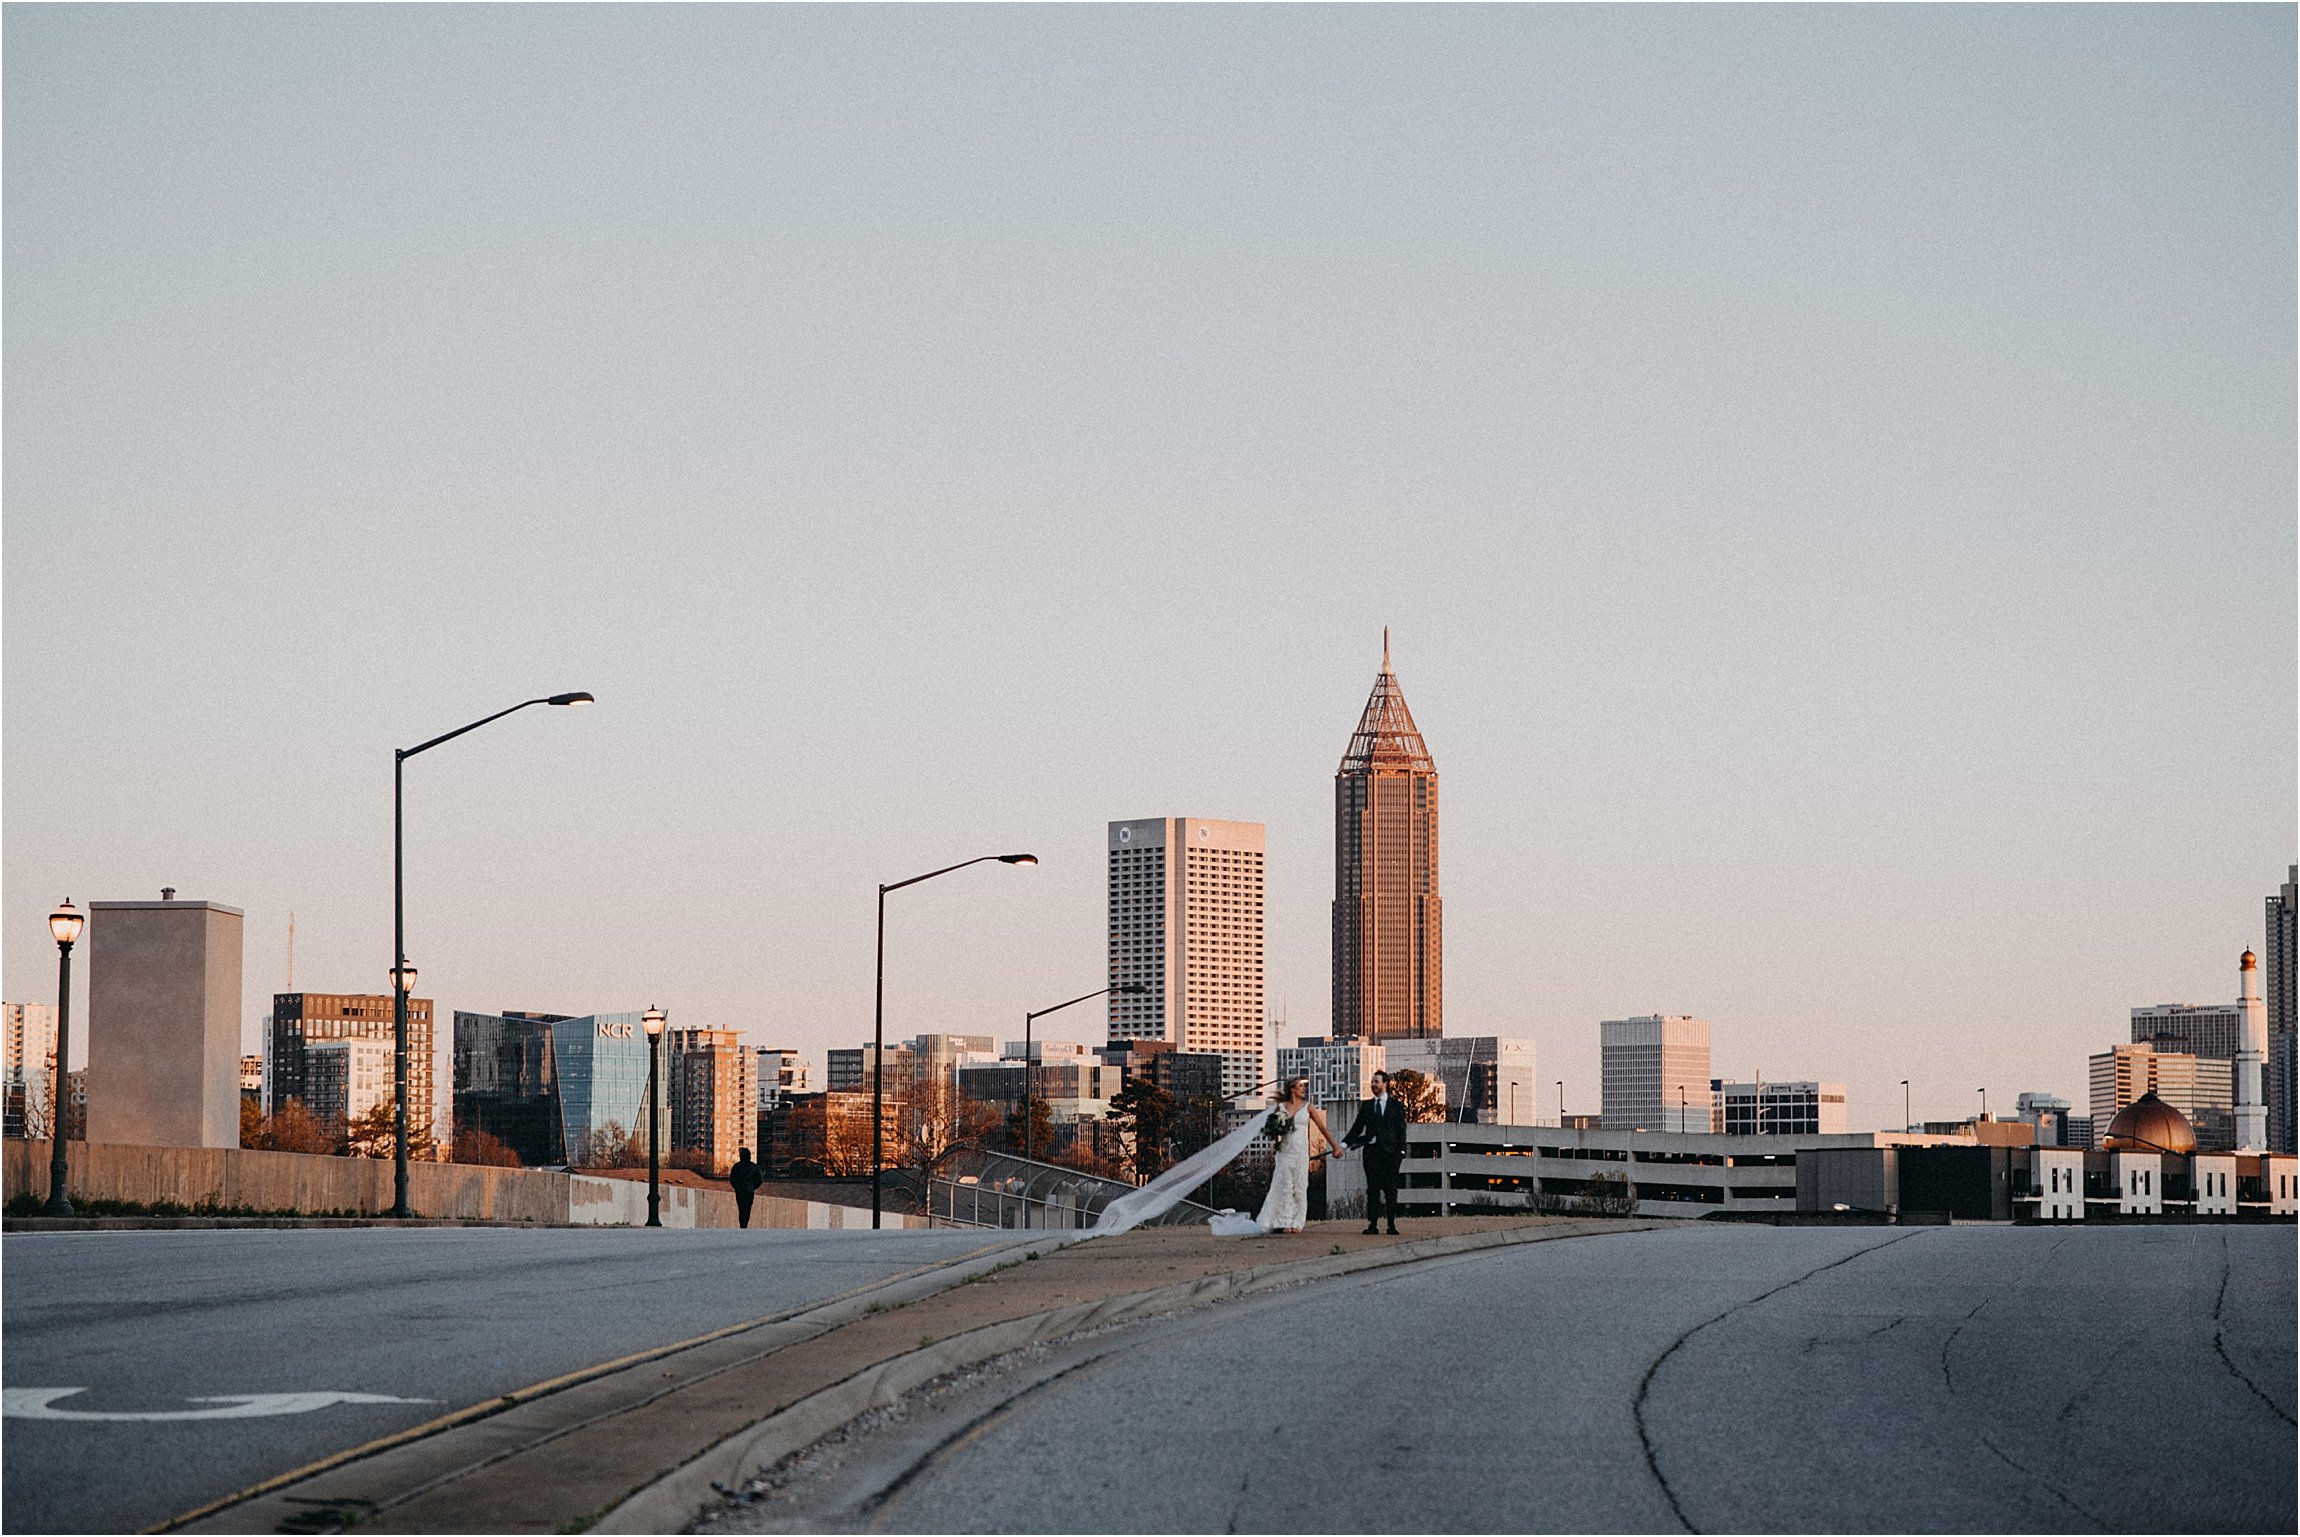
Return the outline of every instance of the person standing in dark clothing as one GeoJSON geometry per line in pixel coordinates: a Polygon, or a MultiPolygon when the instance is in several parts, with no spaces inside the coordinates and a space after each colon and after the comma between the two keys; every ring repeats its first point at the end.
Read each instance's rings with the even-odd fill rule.
{"type": "Polygon", "coordinates": [[[763,1182],[763,1174],[759,1166],[752,1161],[750,1148],[739,1148],[738,1160],[731,1166],[728,1177],[737,1205],[739,1226],[747,1229],[756,1191],[763,1182]]]}
{"type": "Polygon", "coordinates": [[[1387,1073],[1376,1071],[1371,1078],[1374,1097],[1362,1102],[1357,1120],[1343,1142],[1348,1146],[1362,1148],[1367,1188],[1367,1234],[1377,1233],[1377,1222],[1386,1214],[1389,1234],[1397,1235],[1398,1190],[1401,1164],[1407,1152],[1406,1114],[1401,1103],[1388,1092],[1387,1073]]]}

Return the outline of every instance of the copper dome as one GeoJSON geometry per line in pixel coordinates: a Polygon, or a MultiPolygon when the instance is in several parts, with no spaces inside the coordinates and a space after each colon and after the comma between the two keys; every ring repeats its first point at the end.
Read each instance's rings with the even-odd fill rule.
{"type": "Polygon", "coordinates": [[[2195,1153],[2197,1138],[2187,1117],[2150,1091],[2118,1113],[2110,1122],[2102,1142],[2104,1148],[2111,1151],[2150,1152],[2184,1155],[2195,1153]]]}

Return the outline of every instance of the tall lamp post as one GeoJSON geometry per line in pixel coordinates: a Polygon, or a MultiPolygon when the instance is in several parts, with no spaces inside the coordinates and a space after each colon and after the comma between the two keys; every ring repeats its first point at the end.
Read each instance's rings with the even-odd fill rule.
{"type": "Polygon", "coordinates": [[[642,1015],[649,1053],[648,1099],[649,1147],[649,1177],[646,1227],[660,1227],[660,1142],[659,1115],[660,1093],[659,1082],[660,1042],[667,1016],[659,1007],[649,1006],[642,1015]]]}
{"type": "Polygon", "coordinates": [[[1144,983],[1126,983],[1113,988],[1102,989],[1047,1008],[1025,1014],[1024,1051],[1026,1079],[1023,1099],[1024,1155],[1026,1162],[1032,1158],[1034,1119],[1035,1059],[1032,1053],[1033,1024],[1036,1019],[1112,992],[1129,995],[1142,994],[1150,991],[1144,983]]]}
{"type": "MultiPolygon", "coordinates": [[[[528,700],[412,747],[394,750],[394,976],[406,969],[404,935],[402,778],[406,760],[514,712],[538,704],[561,706],[595,703],[589,692],[572,692],[528,700]]],[[[394,1218],[412,1217],[409,1201],[408,1057],[407,991],[394,985],[394,1073],[395,1095],[394,1134],[394,1218]]]]}
{"type": "Polygon", "coordinates": [[[1910,1098],[1910,1080],[1904,1079],[1900,1081],[1904,1091],[1904,1135],[1914,1131],[1910,1098]]]}
{"type": "Polygon", "coordinates": [[[976,864],[992,860],[1012,865],[1036,865],[1039,859],[1033,854],[1021,853],[978,857],[897,882],[878,885],[876,981],[875,985],[873,1054],[871,1064],[873,1109],[872,1122],[873,1160],[872,1198],[873,1230],[882,1227],[884,1155],[883,1124],[884,1113],[883,1030],[885,900],[888,893],[976,864]]]}
{"type": "Polygon", "coordinates": [[[42,1215],[70,1217],[74,1210],[67,1197],[68,1061],[70,978],[70,952],[83,931],[86,919],[67,898],[50,917],[51,932],[59,947],[58,1023],[55,1053],[54,1084],[50,1108],[51,1156],[50,1166],[51,1188],[42,1215]]]}
{"type": "Polygon", "coordinates": [[[1565,1086],[1564,1081],[1560,1080],[1555,1084],[1558,1090],[1560,1117],[1558,1123],[1561,1129],[1566,1125],[1565,1103],[1565,1086]]]}

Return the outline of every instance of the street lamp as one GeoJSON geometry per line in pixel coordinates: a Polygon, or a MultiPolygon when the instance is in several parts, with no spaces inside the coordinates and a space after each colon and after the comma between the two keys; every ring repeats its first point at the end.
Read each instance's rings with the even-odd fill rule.
{"type": "Polygon", "coordinates": [[[1023,1156],[1027,1162],[1032,1158],[1034,1121],[1033,1110],[1035,1078],[1035,1059],[1031,1050],[1033,1026],[1035,1019],[1112,992],[1128,995],[1142,994],[1150,991],[1144,983],[1126,983],[1113,988],[1105,988],[1038,1011],[1025,1013],[1024,1054],[1026,1078],[1023,1105],[1024,1147],[1023,1156]]]}
{"type": "Polygon", "coordinates": [[[1985,1121],[1988,1117],[1985,1085],[1977,1090],[1980,1097],[1981,1109],[1979,1118],[1985,1121]]]}
{"type": "Polygon", "coordinates": [[[83,931],[86,919],[67,898],[48,920],[59,949],[58,1024],[55,1051],[54,1085],[50,1109],[51,1153],[51,1190],[43,1211],[44,1216],[70,1217],[75,1213],[66,1193],[67,1184],[68,1050],[71,949],[83,931]]]}
{"type": "Polygon", "coordinates": [[[1565,1102],[1565,1085],[1563,1080],[1559,1080],[1556,1084],[1558,1090],[1560,1114],[1558,1125],[1561,1129],[1566,1125],[1565,1102]]]}
{"type": "Polygon", "coordinates": [[[874,1035],[872,1065],[873,1101],[872,1131],[873,1153],[872,1214],[874,1231],[882,1227],[884,1154],[883,1125],[884,1078],[883,1021],[885,902],[888,893],[979,863],[993,860],[1012,865],[1036,865],[1039,859],[1031,853],[980,856],[897,882],[878,885],[877,948],[877,971],[874,1004],[874,1035]]]}
{"type": "Polygon", "coordinates": [[[1680,1132],[1682,1136],[1687,1130],[1687,1090],[1681,1083],[1680,1090],[1680,1132]]]}
{"type": "Polygon", "coordinates": [[[1910,1102],[1910,1080],[1904,1079],[1900,1081],[1904,1091],[1904,1135],[1914,1131],[1914,1126],[1910,1102]]]}
{"type": "Polygon", "coordinates": [[[659,1007],[649,1006],[642,1015],[649,1052],[649,1072],[648,1083],[649,1159],[648,1211],[645,1226],[660,1227],[660,1187],[659,1078],[660,1042],[667,1016],[659,1007]]]}
{"type": "MultiPolygon", "coordinates": [[[[406,968],[404,935],[402,778],[405,760],[503,717],[536,704],[563,706],[595,703],[588,692],[570,692],[526,701],[407,749],[394,749],[394,975],[405,971],[412,986],[412,972],[406,968]]],[[[403,1219],[413,1216],[409,1203],[408,1056],[407,989],[394,985],[394,1073],[395,1095],[394,1136],[394,1205],[391,1215],[403,1219]]]]}

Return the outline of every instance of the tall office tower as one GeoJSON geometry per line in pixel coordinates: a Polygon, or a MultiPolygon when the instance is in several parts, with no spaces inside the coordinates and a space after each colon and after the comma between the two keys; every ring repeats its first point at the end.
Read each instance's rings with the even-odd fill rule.
{"type": "MultiPolygon", "coordinates": [[[[392,999],[388,994],[344,995],[284,993],[274,995],[270,1041],[271,1077],[267,1112],[275,1113],[290,1099],[300,1100],[313,1110],[306,1080],[305,1047],[323,1040],[372,1039],[393,1042],[395,1027],[392,999]]],[[[408,1002],[409,1123],[411,1139],[418,1140],[435,1126],[433,1000],[411,997],[408,1002]]]]}
{"type": "Polygon", "coordinates": [[[2300,1114],[2300,1098],[2296,1098],[2296,1076],[2300,1076],[2300,1061],[2296,1061],[2296,998],[2300,974],[2296,974],[2295,919],[2300,910],[2300,866],[2292,866],[2280,891],[2266,899],[2265,978],[2269,1062],[2268,1069],[2269,1138],[2271,1150],[2282,1153],[2296,1152],[2296,1114],[2300,1114]]]}
{"type": "Polygon", "coordinates": [[[1264,829],[1262,824],[1179,817],[1108,823],[1109,983],[1108,1041],[1165,1040],[1184,1053],[1219,1053],[1224,1095],[1255,1091],[1265,1080],[1264,1003],[1264,829]],[[1139,995],[1114,991],[1130,983],[1148,989],[1139,995]]]}
{"type": "Polygon", "coordinates": [[[2240,957],[2240,1003],[2242,1026],[2233,1060],[2233,1112],[2235,1149],[2261,1153],[2268,1150],[2267,1105],[2262,1089],[2267,1048],[2267,1014],[2261,993],[2255,953],[2248,949],[2240,957]]]}
{"type": "Polygon", "coordinates": [[[1382,667],[1335,778],[1335,895],[1332,908],[1333,1038],[1377,1040],[1442,1036],[1442,932],[1438,855],[1438,774],[1391,668],[1386,628],[1382,667]]]}
{"type": "Polygon", "coordinates": [[[2150,1091],[2185,1115],[2192,1124],[2201,1152],[2229,1152],[2235,1145],[2232,1061],[2187,1053],[2155,1051],[2148,1043],[2119,1044],[2087,1059],[2091,1123],[2104,1132],[2114,1115],[2150,1091]]]}
{"type": "Polygon", "coordinates": [[[2201,1005],[2169,1004],[2131,1009],[2131,1041],[2153,1045],[2157,1050],[2232,1060],[2239,1049],[2243,1018],[2242,1003],[2201,1005]]]}
{"type": "Polygon", "coordinates": [[[679,1150],[704,1154],[714,1178],[736,1163],[740,1149],[753,1145],[757,1123],[757,1058],[732,1028],[689,1028],[669,1031],[669,1145],[679,1150]]]}
{"type": "Polygon", "coordinates": [[[1674,1129],[1682,1109],[1698,1111],[1705,1122],[1712,1103],[1709,1022],[1686,1016],[1644,1016],[1601,1022],[1601,1100],[1603,1129],[1674,1129]]]}

